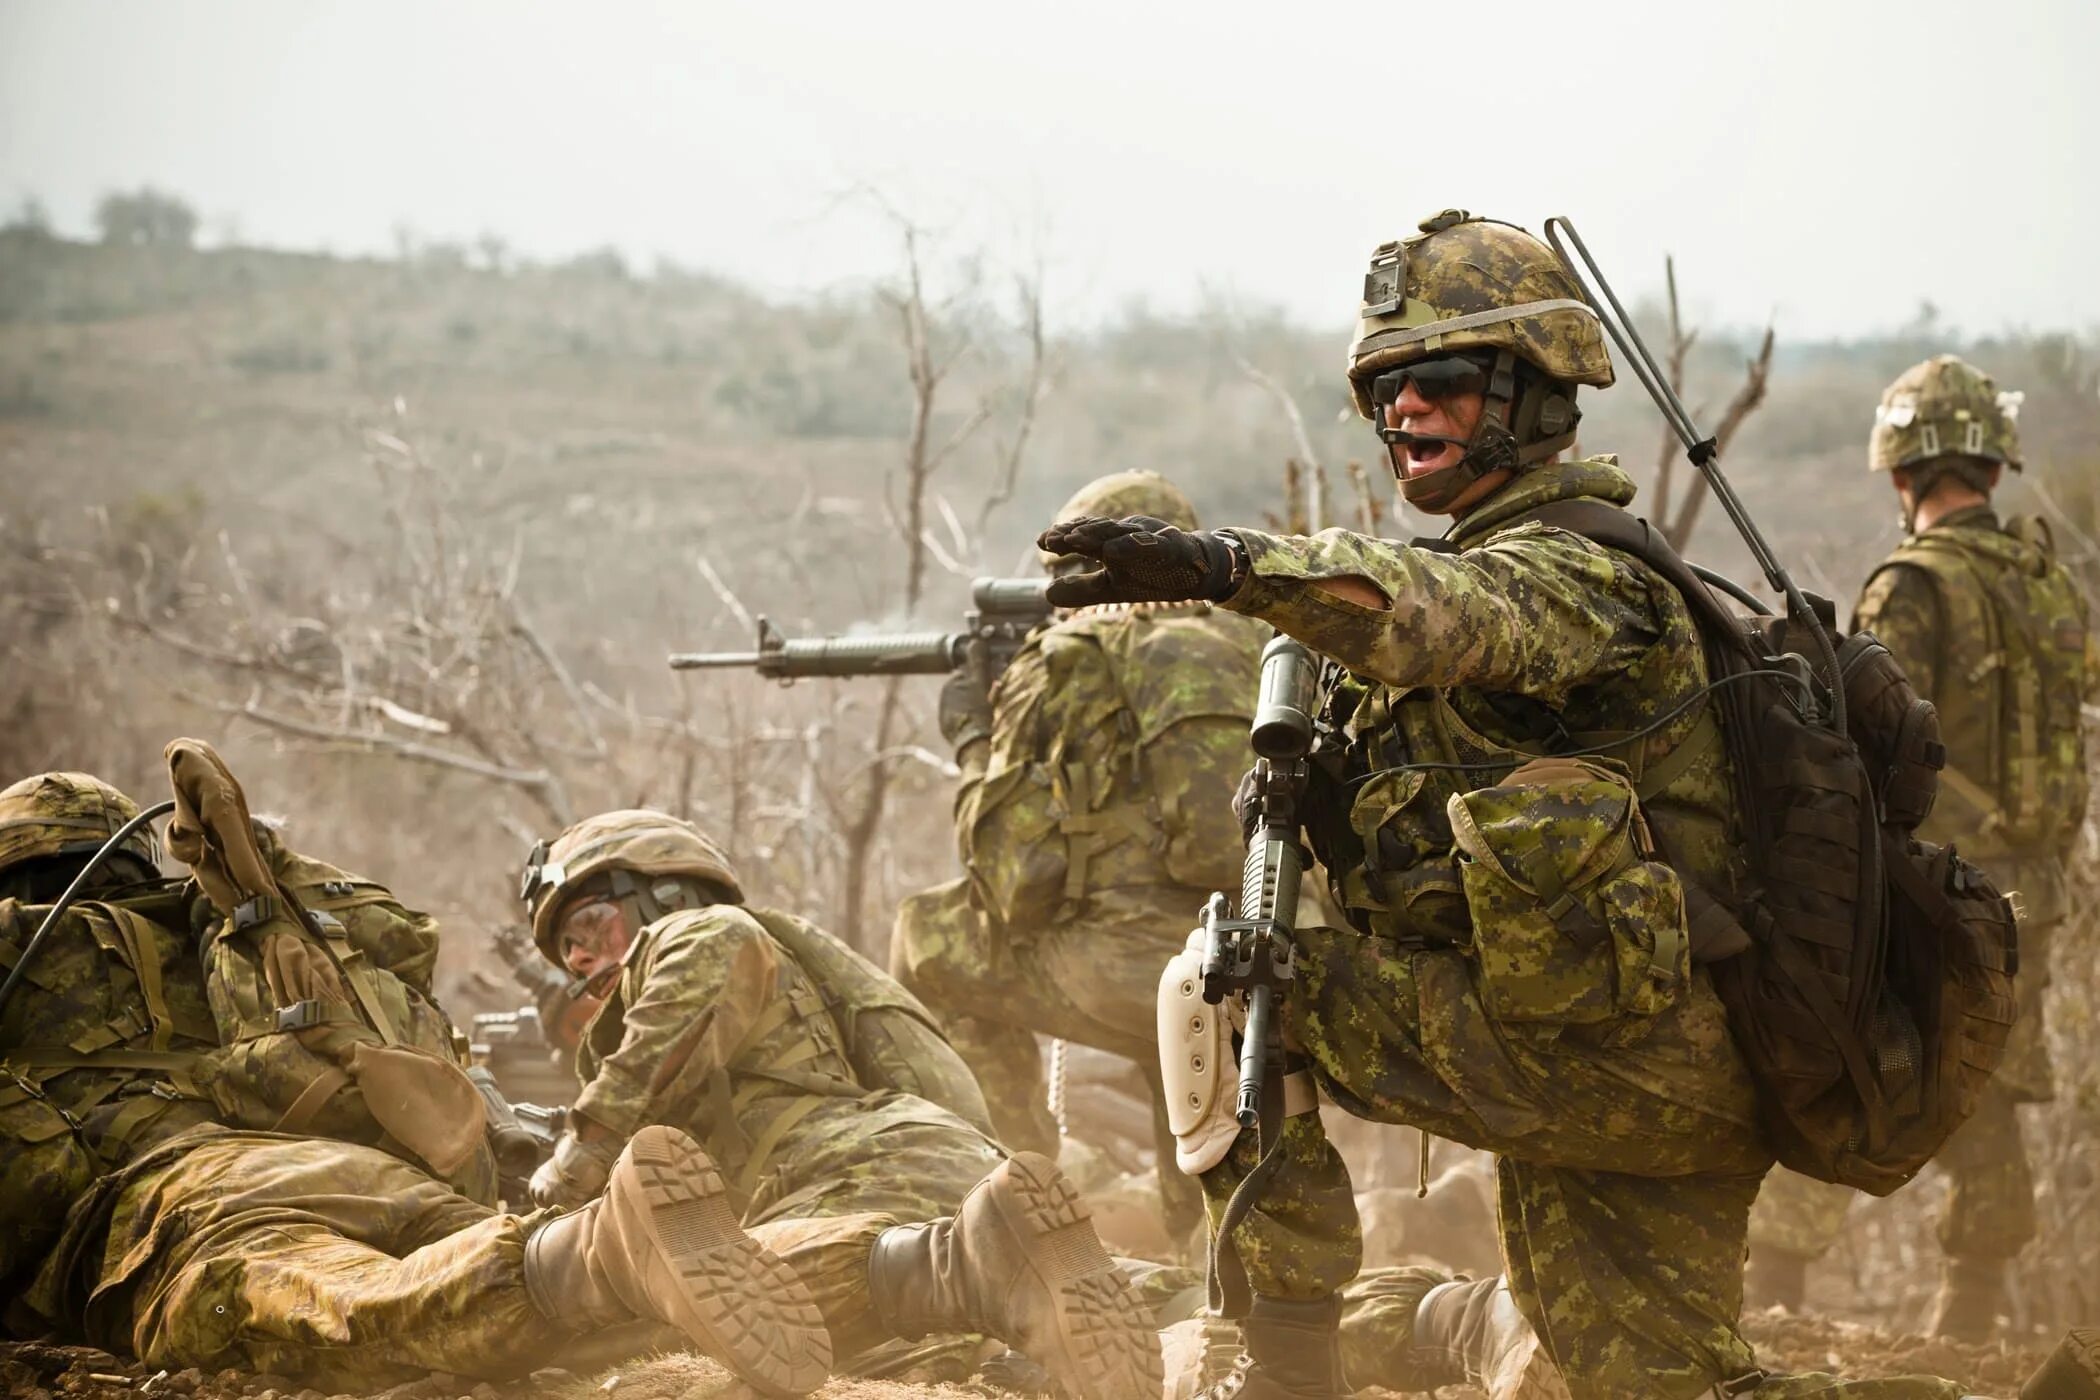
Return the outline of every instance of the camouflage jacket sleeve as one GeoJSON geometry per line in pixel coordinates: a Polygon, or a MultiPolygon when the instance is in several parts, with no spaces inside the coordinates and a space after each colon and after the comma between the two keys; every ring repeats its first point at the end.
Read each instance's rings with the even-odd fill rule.
{"type": "Polygon", "coordinates": [[[1451,555],[1331,528],[1309,538],[1236,529],[1249,554],[1249,578],[1225,606],[1265,621],[1360,675],[1396,688],[1465,686],[1522,692],[1552,703],[1588,680],[1631,664],[1657,639],[1659,622],[1649,583],[1629,562],[1572,533],[1535,524],[1503,530],[1479,547],[1451,555]],[[1369,608],[1307,584],[1347,577],[1366,579],[1391,601],[1384,610],[1369,608]]]}
{"type": "Polygon", "coordinates": [[[1888,649],[1926,699],[1943,698],[1943,678],[1937,672],[1940,636],[1945,623],[1932,579],[1919,568],[1899,564],[1881,569],[1871,577],[1862,592],[1851,623],[1852,631],[1870,630],[1888,649]]]}
{"type": "Polygon", "coordinates": [[[679,1122],[693,1112],[706,1085],[734,1059],[748,1032],[773,996],[778,981],[779,957],[775,944],[756,921],[739,906],[719,905],[669,916],[645,929],[620,983],[622,1033],[617,1047],[586,1062],[589,1078],[576,1103],[576,1111],[623,1137],[655,1122],[679,1122]]]}

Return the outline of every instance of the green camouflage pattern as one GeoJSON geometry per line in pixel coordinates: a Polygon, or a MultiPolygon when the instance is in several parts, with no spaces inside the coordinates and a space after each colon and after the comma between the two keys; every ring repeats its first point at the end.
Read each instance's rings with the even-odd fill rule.
{"type": "MultiPolygon", "coordinates": [[[[0,1281],[10,1293],[55,1241],[67,1209],[100,1174],[120,1166],[142,1150],[213,1115],[191,1076],[199,1057],[217,1043],[191,938],[188,900],[172,885],[124,903],[77,902],[53,928],[0,1018],[0,1181],[0,1281]],[[170,1056],[170,1065],[154,1068],[94,1061],[141,1052],[170,1056]]],[[[47,910],[0,900],[0,953],[11,967],[47,910]]]]}
{"type": "Polygon", "coordinates": [[[66,1221],[66,1235],[30,1289],[29,1306],[66,1333],[165,1369],[224,1367],[291,1376],[331,1390],[372,1390],[439,1371],[494,1380],[517,1377],[556,1359],[571,1337],[539,1315],[524,1287],[525,1237],[546,1216],[497,1215],[388,1153],[341,1142],[205,1127],[171,1140],[101,1180],[66,1221]]]}
{"type": "Polygon", "coordinates": [[[1943,456],[1957,455],[1983,458],[2021,468],[2016,418],[2022,395],[2000,391],[1989,375],[1951,354],[1941,354],[1910,368],[1887,387],[1877,408],[1869,445],[1869,468],[1875,472],[1902,469],[1943,456]]]}
{"type": "MultiPolygon", "coordinates": [[[[0,873],[23,863],[68,854],[85,858],[141,811],[130,798],[93,775],[75,772],[47,772],[19,780],[0,791],[0,873]]],[[[158,866],[159,846],[150,824],[128,838],[123,848],[152,867],[158,866]]]]}
{"type": "Polygon", "coordinates": [[[857,1079],[841,1032],[816,981],[752,914],[737,905],[715,905],[662,918],[640,932],[613,994],[595,1019],[579,1052],[580,1093],[574,1111],[623,1138],[654,1122],[689,1132],[730,1177],[748,1226],[781,1219],[875,1213],[919,1221],[954,1212],[966,1192],[1004,1156],[993,1142],[953,1113],[915,1096],[870,1088],[857,1079]]]}
{"type": "MultiPolygon", "coordinates": [[[[1157,1076],[1156,1000],[1159,969],[1180,947],[1211,891],[1237,889],[1244,846],[1229,804],[1248,763],[1247,732],[1268,628],[1204,604],[1094,608],[1065,617],[1032,635],[994,687],[992,740],[965,750],[955,824],[965,879],[905,900],[893,935],[891,971],[936,1011],[971,1059],[1009,1146],[1054,1146],[1037,1032],[1129,1057],[1157,1076]]],[[[1169,1169],[1161,1174],[1172,1227],[1192,1226],[1200,1213],[1192,1182],[1169,1169]]]]}
{"type": "MultiPolygon", "coordinates": [[[[1457,524],[1449,554],[1329,530],[1310,539],[1245,532],[1252,576],[1228,606],[1268,621],[1356,673],[1337,699],[1343,751],[1308,793],[1308,832],[1357,931],[1302,929],[1298,978],[1283,1000],[1287,1035],[1330,1098],[1356,1116],[1410,1125],[1499,1155],[1499,1215],[1512,1293],[1579,1397],[1690,1396],[1755,1364],[1736,1324],[1750,1203],[1772,1158],[1759,1126],[1756,1090],[1705,970],[1655,980],[1641,1010],[1605,997],[1619,964],[1533,964],[1548,991],[1599,1019],[1509,1019],[1489,1001],[1482,969],[1498,956],[1524,971],[1523,942],[1501,952],[1509,911],[1474,919],[1452,861],[1454,800],[1493,786],[1536,753],[1604,746],[1634,781],[1700,732],[1705,662],[1683,599],[1636,560],[1517,516],[1546,500],[1585,497],[1626,504],[1633,484],[1608,458],[1541,466],[1457,524]],[[1351,576],[1371,581],[1391,603],[1377,611],[1304,586],[1305,581],[1351,576]],[[1681,715],[1638,744],[1626,732],[1683,704],[1681,715]],[[1445,768],[1399,768],[1424,762],[1469,764],[1470,781],[1445,768]],[[1606,985],[1587,994],[1573,984],[1584,974],[1606,985]]],[[[1255,1288],[1286,1297],[1319,1297],[1354,1274],[1360,1250],[1353,1194],[1340,1158],[1310,1115],[1284,1129],[1285,1166],[1238,1237],[1255,1288]]],[[[1726,751],[1717,743],[1692,750],[1641,809],[1677,874],[1726,896],[1736,876],[1726,751]]],[[[1203,1182],[1215,1210],[1256,1160],[1250,1133],[1203,1182]]],[[[1550,833],[1540,845],[1572,856],[1600,839],[1550,833]]],[[[1956,1394],[1933,1381],[1880,1394],[1956,1394]]]]}
{"type": "MultiPolygon", "coordinates": [[[[2021,909],[2021,974],[2015,981],[2018,1015],[1989,1094],[2003,1092],[2020,1102],[2047,1100],[2054,1091],[2043,1016],[2051,932],[2070,913],[2066,866],[2088,801],[2088,780],[2080,707],[2100,692],[2100,652],[2092,640],[2089,605],[2063,565],[2055,560],[2040,522],[2016,521],[2007,529],[1986,505],[1958,511],[1901,544],[1864,587],[1852,624],[1879,636],[1925,698],[1935,702],[1949,758],[1936,807],[1918,833],[1923,839],[1956,846],[2016,897],[2021,909]]],[[[2007,1155],[1995,1169],[2006,1183],[2025,1170],[2015,1134],[2000,1141],[2007,1155]]]]}
{"type": "Polygon", "coordinates": [[[1652,843],[1626,775],[1595,761],[1547,760],[1526,765],[1496,785],[1453,796],[1446,810],[1455,834],[1455,854],[1472,928],[1494,933],[1474,940],[1483,1005],[1499,1022],[1595,1023],[1625,1014],[1648,1015],[1664,1009],[1691,976],[1683,894],[1674,871],[1652,857],[1652,843]]]}
{"type": "MultiPolygon", "coordinates": [[[[1635,779],[1699,738],[1712,706],[1698,698],[1708,674],[1695,626],[1682,599],[1642,563],[1566,531],[1518,519],[1551,500],[1587,498],[1624,506],[1636,488],[1610,457],[1536,467],[1454,527],[1455,554],[1410,548],[1340,530],[1293,538],[1240,529],[1251,560],[1249,578],[1226,606],[1267,621],[1353,672],[1329,704],[1343,732],[1345,786],[1316,781],[1307,818],[1339,908],[1354,925],[1383,938],[1445,942],[1466,939],[1470,925],[1453,856],[1449,803],[1548,750],[1601,749],[1635,779]],[[1369,580],[1392,601],[1389,611],[1375,612],[1304,583],[1343,576],[1369,580]],[[1640,741],[1623,740],[1637,721],[1674,712],[1676,716],[1640,741]],[[1408,763],[1478,766],[1409,769],[1408,763]]],[[[1642,801],[1644,819],[1676,870],[1724,899],[1742,877],[1724,746],[1703,741],[1669,783],[1642,801]]]]}
{"type": "MultiPolygon", "coordinates": [[[[1943,776],[1938,804],[1918,834],[1937,843],[1957,842],[1967,857],[1988,864],[2002,858],[2052,864],[2064,861],[2082,823],[2089,785],[2079,718],[2081,703],[2099,691],[2089,603],[2049,545],[2046,527],[2029,519],[2002,525],[1987,505],[1956,512],[1903,542],[1871,577],[1859,600],[1852,625],[1878,635],[1924,696],[1937,706],[1952,776],[1943,776]]],[[[2062,916],[2060,879],[2048,890],[2021,888],[2029,920],[2053,922],[2062,916]]]]}
{"type": "Polygon", "coordinates": [[[1431,355],[1471,349],[1507,350],[1557,380],[1605,388],[1615,380],[1601,326],[1569,271],[1548,246],[1517,226],[1449,210],[1421,222],[1418,233],[1374,249],[1355,338],[1349,351],[1348,378],[1358,413],[1371,418],[1370,383],[1381,372],[1431,355]],[[1453,331],[1437,332],[1437,322],[1500,314],[1496,319],[1453,331]]]}

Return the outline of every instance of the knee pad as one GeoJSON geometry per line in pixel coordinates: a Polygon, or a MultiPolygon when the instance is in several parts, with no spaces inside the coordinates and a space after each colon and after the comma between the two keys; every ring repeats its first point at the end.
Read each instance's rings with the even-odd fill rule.
{"type": "MultiPolygon", "coordinates": [[[[1164,1095],[1169,1126],[1177,1141],[1176,1163],[1186,1175],[1200,1175],[1221,1163],[1241,1130],[1235,1115],[1239,1060],[1232,1040],[1241,1014],[1233,1002],[1213,1006],[1202,999],[1203,934],[1199,929],[1163,969],[1157,999],[1159,1047],[1164,1095]]],[[[1286,1116],[1317,1111],[1317,1093],[1310,1072],[1299,1070],[1281,1077],[1286,1116]]]]}

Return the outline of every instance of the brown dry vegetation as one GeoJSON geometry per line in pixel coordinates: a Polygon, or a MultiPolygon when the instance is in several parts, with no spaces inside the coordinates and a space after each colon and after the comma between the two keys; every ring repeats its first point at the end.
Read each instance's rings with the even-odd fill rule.
{"type": "MultiPolygon", "coordinates": [[[[865,847],[868,889],[857,940],[880,958],[897,898],[954,872],[933,680],[905,681],[887,727],[880,682],[806,682],[787,691],[728,672],[674,678],[665,650],[748,647],[755,612],[796,631],[953,623],[970,575],[1032,568],[1028,540],[1071,489],[1104,470],[1152,466],[1184,483],[1211,522],[1268,518],[1287,456],[1324,463],[1326,519],[1354,523],[1357,493],[1343,465],[1373,444],[1345,409],[1338,373],[1347,307],[1319,332],[1225,309],[1186,320],[1147,316],[1034,342],[1024,281],[922,242],[924,352],[946,372],[922,420],[933,453],[917,546],[925,599],[908,618],[907,502],[914,408],[898,282],[783,305],[675,267],[640,276],[603,257],[560,266],[486,268],[450,249],[382,262],[256,251],[82,246],[17,228],[0,241],[0,780],[52,766],[89,767],[142,794],[157,793],[160,745],[182,732],[220,744],[260,809],[287,814],[298,845],[382,878],[447,921],[446,988],[469,1011],[513,1002],[489,945],[512,920],[517,863],[529,839],[597,807],[649,803],[688,813],[727,841],[758,896],[837,925],[849,901],[851,833],[880,766],[887,820],[865,847]]],[[[1727,464],[1742,494],[1807,586],[1845,599],[1897,533],[1892,499],[1861,465],[1870,405],[1898,369],[1952,345],[2025,390],[2030,469],[2011,503],[2052,514],[2068,554],[2100,578],[2100,404],[2094,347],[2066,336],[1961,341],[1922,318],[1900,334],[1841,346],[1778,343],[1763,408],[1743,425],[1727,464]]],[[[2020,1277],[2024,1336],[2100,1317],[2099,938],[2089,923],[2060,939],[2051,1012],[2063,1092],[2028,1119],[2044,1181],[2044,1239],[2020,1277]]],[[[1918,1322],[1937,1262],[1926,1222],[1938,1187],[1930,1180],[1855,1213],[1855,1246],[1816,1279],[1817,1299],[1835,1313],[1899,1330],[1918,1322]]],[[[1585,448],[1619,451],[1644,483],[1654,478],[1658,421],[1631,383],[1586,400],[1585,448]]],[[[1758,337],[1707,334],[1687,350],[1687,400],[1715,412],[1735,391],[1758,337]]],[[[1746,577],[1746,555],[1710,511],[1691,552],[1746,577]]],[[[1412,1158],[1412,1135],[1389,1135],[1366,1152],[1412,1158]]],[[[2100,860],[2089,845],[2080,877],[2100,896],[2100,860]]],[[[1367,487],[1388,512],[1392,494],[1374,465],[1367,487]]]]}

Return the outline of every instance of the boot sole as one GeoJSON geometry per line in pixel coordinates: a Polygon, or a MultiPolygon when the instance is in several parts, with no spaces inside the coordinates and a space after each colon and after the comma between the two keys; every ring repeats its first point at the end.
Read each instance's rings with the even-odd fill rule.
{"type": "Polygon", "coordinates": [[[682,1286],[685,1305],[673,1321],[700,1349],[723,1362],[741,1379],[768,1396],[803,1396],[821,1386],[831,1373],[830,1337],[814,1298],[787,1264],[744,1232],[718,1170],[690,1139],[672,1129],[653,1125],[636,1133],[626,1152],[644,1203],[651,1240],[682,1286]]]}
{"type": "Polygon", "coordinates": [[[1036,1153],[1016,1153],[1005,1165],[1005,1189],[996,1194],[1002,1217],[1025,1245],[1031,1264],[1054,1301],[1062,1357],[1039,1357],[1069,1394],[1084,1400],[1155,1400],[1163,1391],[1163,1364],[1158,1337],[1149,1310],[1107,1252],[1092,1227],[1090,1209],[1055,1165],[1036,1153]]]}

